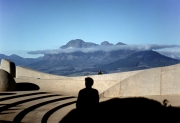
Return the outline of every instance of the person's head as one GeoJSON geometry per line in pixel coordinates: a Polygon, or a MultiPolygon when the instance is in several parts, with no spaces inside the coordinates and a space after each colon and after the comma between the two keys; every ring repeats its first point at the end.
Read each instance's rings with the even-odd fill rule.
{"type": "Polygon", "coordinates": [[[86,88],[91,88],[94,82],[92,78],[88,77],[86,77],[85,80],[85,84],[86,88]]]}

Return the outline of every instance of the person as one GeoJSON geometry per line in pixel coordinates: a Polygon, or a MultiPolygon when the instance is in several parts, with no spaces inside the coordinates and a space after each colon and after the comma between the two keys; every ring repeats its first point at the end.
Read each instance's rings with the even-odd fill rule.
{"type": "Polygon", "coordinates": [[[100,69],[98,72],[98,75],[101,75],[102,73],[100,69]]]}
{"type": "Polygon", "coordinates": [[[82,122],[87,122],[88,119],[88,122],[97,116],[96,114],[97,114],[99,102],[99,95],[98,90],[97,90],[93,88],[92,87],[92,86],[94,82],[92,78],[88,77],[86,78],[85,79],[85,86],[87,86],[83,89],[79,91],[77,100],[76,104],[76,108],[79,113],[80,117],[86,119],[84,120],[87,120],[82,122]]]}

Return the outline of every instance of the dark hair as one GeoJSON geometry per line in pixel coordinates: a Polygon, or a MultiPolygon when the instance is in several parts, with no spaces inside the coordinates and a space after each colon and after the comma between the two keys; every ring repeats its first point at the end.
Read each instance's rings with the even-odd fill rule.
{"type": "Polygon", "coordinates": [[[92,78],[88,77],[85,78],[85,83],[86,87],[91,87],[93,85],[94,81],[92,78]]]}

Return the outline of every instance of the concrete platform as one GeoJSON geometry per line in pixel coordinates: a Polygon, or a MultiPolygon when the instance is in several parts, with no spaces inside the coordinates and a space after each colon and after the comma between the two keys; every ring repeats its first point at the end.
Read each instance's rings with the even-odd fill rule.
{"type": "MultiPolygon", "coordinates": [[[[52,92],[32,91],[14,91],[12,92],[8,92],[0,93],[0,123],[60,123],[64,117],[67,117],[72,110],[76,108],[75,106],[77,98],[76,98],[72,96],[63,96],[60,94],[52,92]]],[[[147,111],[142,108],[148,109],[146,110],[148,111],[154,108],[154,110],[158,109],[157,112],[159,111],[159,107],[162,107],[169,110],[167,114],[166,110],[162,110],[171,118],[173,117],[169,115],[170,111],[169,108],[173,108],[173,112],[176,113],[180,113],[180,110],[178,106],[180,106],[180,95],[168,95],[164,96],[148,96],[141,98],[143,97],[119,98],[101,98],[100,101],[100,112],[99,117],[101,117],[103,113],[103,115],[102,121],[106,118],[108,122],[107,116],[114,119],[118,116],[110,115],[115,113],[120,115],[118,117],[122,119],[122,116],[129,116],[130,119],[133,115],[137,115],[131,112],[136,112],[140,114],[138,115],[143,115],[144,112],[137,111],[143,109],[143,111],[147,111]],[[168,100],[167,106],[163,106],[163,102],[165,98],[166,99],[168,100]],[[114,110],[118,109],[120,113],[118,113],[114,110]],[[129,112],[124,112],[127,110],[129,112]],[[140,106],[144,106],[143,108],[140,106]],[[171,107],[167,107],[170,106],[171,104],[171,107]]],[[[177,115],[172,115],[175,116],[177,115]]]]}

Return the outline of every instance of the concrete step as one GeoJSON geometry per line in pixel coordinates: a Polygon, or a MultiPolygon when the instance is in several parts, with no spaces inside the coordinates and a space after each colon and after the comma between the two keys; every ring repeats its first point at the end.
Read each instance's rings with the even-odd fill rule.
{"type": "Polygon", "coordinates": [[[5,96],[2,97],[1,95],[0,100],[1,100],[0,105],[0,121],[4,122],[4,119],[6,119],[6,121],[12,121],[16,119],[17,121],[17,117],[18,115],[18,119],[21,115],[18,114],[22,114],[21,112],[25,113],[24,112],[26,111],[27,112],[26,115],[29,111],[34,110],[31,107],[37,106],[35,108],[39,106],[44,105],[50,103],[54,103],[58,101],[63,99],[63,98],[67,99],[71,97],[67,96],[62,96],[58,94],[47,93],[43,92],[19,92],[14,95],[4,94],[0,94],[5,96]],[[29,106],[30,108],[28,108],[29,106]]]}
{"type": "Polygon", "coordinates": [[[4,119],[14,120],[14,119],[17,115],[18,114],[29,106],[34,106],[32,105],[39,104],[41,102],[47,102],[49,100],[56,99],[60,97],[61,96],[57,96],[52,94],[42,94],[44,95],[39,96],[41,95],[34,95],[31,97],[26,97],[15,99],[13,99],[9,102],[6,101],[2,102],[7,104],[3,106],[2,106],[0,110],[1,112],[0,116],[0,120],[6,118],[4,119]]]}

